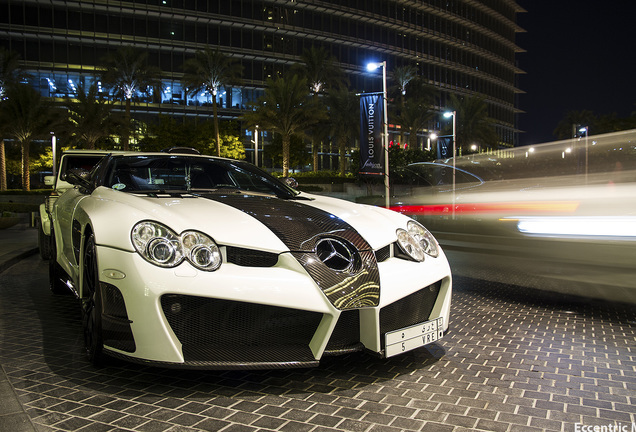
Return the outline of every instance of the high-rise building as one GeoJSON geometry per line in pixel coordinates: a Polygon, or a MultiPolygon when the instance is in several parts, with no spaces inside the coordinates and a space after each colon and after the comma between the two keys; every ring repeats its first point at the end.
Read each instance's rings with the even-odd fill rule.
{"type": "Polygon", "coordinates": [[[521,30],[516,23],[516,14],[523,11],[514,0],[151,0],[125,1],[102,0],[0,0],[0,45],[20,55],[25,69],[34,77],[32,83],[43,95],[56,98],[72,95],[79,83],[87,84],[96,81],[95,69],[106,54],[124,45],[139,47],[149,54],[150,63],[161,69],[164,88],[160,103],[142,99],[132,107],[136,115],[163,113],[178,116],[210,115],[211,94],[187,95],[181,84],[182,64],[198,50],[211,46],[239,61],[243,67],[243,80],[240,86],[226,88],[218,96],[221,118],[236,118],[263,90],[267,78],[286,72],[294,63],[298,63],[302,52],[312,46],[325,47],[333,54],[348,77],[351,87],[359,91],[382,91],[381,74],[366,72],[365,65],[371,61],[386,61],[390,80],[391,71],[398,66],[414,65],[422,77],[441,91],[441,111],[449,94],[485,96],[502,142],[513,145],[516,141],[515,124],[516,75],[522,72],[515,65],[515,54],[521,50],[515,45],[515,33],[521,30]]]}

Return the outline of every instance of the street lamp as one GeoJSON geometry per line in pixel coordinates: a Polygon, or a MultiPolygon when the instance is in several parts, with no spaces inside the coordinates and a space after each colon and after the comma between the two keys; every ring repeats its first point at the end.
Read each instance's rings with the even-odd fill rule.
{"type": "Polygon", "coordinates": [[[388,124],[387,101],[387,89],[386,66],[386,61],[381,62],[367,64],[367,71],[374,71],[380,67],[383,69],[383,97],[384,125],[383,136],[384,158],[385,173],[384,174],[385,196],[385,207],[390,208],[390,197],[389,174],[389,157],[388,134],[388,124]]]}
{"type": "Polygon", "coordinates": [[[588,130],[588,126],[584,126],[586,127],[581,127],[578,132],[585,133],[585,182],[587,185],[588,179],[588,130]]]}
{"type": "Polygon", "coordinates": [[[453,169],[452,172],[452,214],[453,220],[455,217],[455,194],[456,182],[455,171],[456,163],[455,159],[456,153],[456,110],[451,112],[446,112],[443,114],[444,118],[448,118],[453,117],[452,130],[452,147],[453,151],[452,164],[453,169]]]}
{"type": "Polygon", "coordinates": [[[431,142],[436,140],[438,137],[438,136],[435,132],[431,132],[428,136],[427,143],[427,150],[430,151],[432,150],[432,146],[431,142]]]}

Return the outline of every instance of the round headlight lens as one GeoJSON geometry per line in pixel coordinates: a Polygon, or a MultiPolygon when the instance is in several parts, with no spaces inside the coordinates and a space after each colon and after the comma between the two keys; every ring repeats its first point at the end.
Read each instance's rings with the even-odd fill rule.
{"type": "Polygon", "coordinates": [[[137,224],[133,229],[131,235],[132,242],[137,252],[146,260],[156,265],[163,267],[173,267],[179,264],[183,258],[179,237],[171,230],[165,226],[154,222],[145,221],[137,224]]]}
{"type": "Polygon", "coordinates": [[[185,257],[195,268],[205,271],[214,271],[220,267],[222,260],[221,252],[214,240],[202,233],[195,231],[185,231],[179,236],[162,224],[149,221],[137,223],[133,229],[131,235],[133,244],[137,252],[148,261],[160,267],[173,267],[179,265],[185,257]]]}
{"type": "Polygon", "coordinates": [[[401,250],[414,260],[419,262],[424,261],[425,257],[424,251],[414,237],[407,232],[406,230],[402,229],[398,229],[397,232],[398,244],[401,250]]]}
{"type": "Polygon", "coordinates": [[[183,245],[185,255],[192,265],[199,269],[206,271],[213,271],[219,268],[222,260],[220,250],[214,241],[209,237],[202,233],[194,231],[187,231],[181,234],[181,241],[183,245]]]}
{"type": "Polygon", "coordinates": [[[173,244],[169,241],[165,239],[161,238],[155,238],[149,242],[147,248],[149,256],[155,261],[160,264],[163,265],[172,261],[175,255],[175,248],[173,244]]]}
{"type": "Polygon", "coordinates": [[[433,257],[439,256],[439,247],[433,235],[425,228],[420,224],[412,220],[407,223],[407,230],[399,228],[396,232],[399,246],[402,251],[412,259],[419,262],[424,261],[426,255],[433,257]]]}
{"type": "Polygon", "coordinates": [[[412,220],[407,223],[407,229],[409,233],[418,243],[424,252],[428,255],[432,257],[439,257],[439,245],[434,237],[427,229],[417,222],[412,220]]]}

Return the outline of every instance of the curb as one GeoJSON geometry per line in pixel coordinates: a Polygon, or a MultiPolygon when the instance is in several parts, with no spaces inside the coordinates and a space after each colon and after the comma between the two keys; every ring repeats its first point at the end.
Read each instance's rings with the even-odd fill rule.
{"type": "Polygon", "coordinates": [[[0,264],[0,273],[2,273],[6,270],[20,261],[26,258],[36,254],[39,252],[39,249],[36,247],[31,249],[25,250],[17,254],[11,258],[1,263],[0,264]]]}

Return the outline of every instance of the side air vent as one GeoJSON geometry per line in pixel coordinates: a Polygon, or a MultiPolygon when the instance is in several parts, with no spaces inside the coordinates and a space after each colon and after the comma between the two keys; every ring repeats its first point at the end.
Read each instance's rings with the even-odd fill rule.
{"type": "Polygon", "coordinates": [[[274,267],[278,261],[278,254],[267,252],[228,246],[226,249],[227,261],[230,263],[246,267],[274,267]]]}

